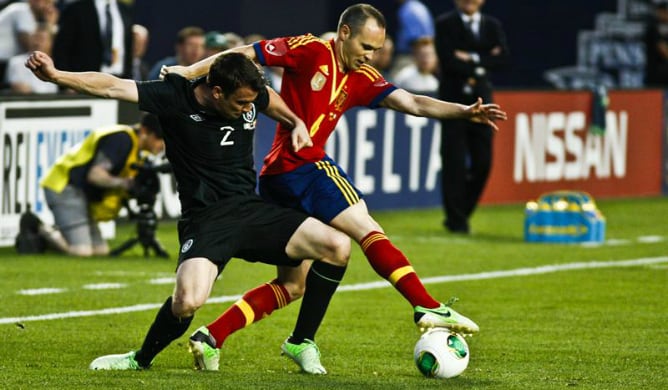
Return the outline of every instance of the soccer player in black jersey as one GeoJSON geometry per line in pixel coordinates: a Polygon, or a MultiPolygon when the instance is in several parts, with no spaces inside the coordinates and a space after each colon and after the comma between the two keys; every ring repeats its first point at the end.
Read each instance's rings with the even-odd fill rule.
{"type": "MultiPolygon", "coordinates": [[[[302,305],[308,309],[303,315],[315,318],[308,326],[316,328],[345,270],[350,254],[350,241],[344,234],[300,212],[266,203],[255,193],[256,183],[253,155],[253,135],[259,110],[291,129],[295,150],[312,144],[303,121],[294,114],[274,91],[267,87],[258,68],[243,53],[220,56],[211,67],[208,76],[191,82],[177,75],[169,75],[162,81],[145,82],[123,79],[97,72],[67,72],[56,69],[51,58],[43,52],[34,52],[25,64],[40,79],[90,95],[139,103],[139,108],[158,115],[163,128],[167,155],[177,180],[182,212],[178,225],[180,248],[174,293],[160,309],[139,350],[123,354],[98,357],[90,365],[90,369],[121,370],[148,368],[158,353],[187,331],[196,310],[204,304],[218,275],[232,257],[280,266],[299,266],[302,259],[315,259],[308,274],[302,305]]],[[[245,305],[247,320],[251,323],[286,305],[292,298],[301,296],[303,292],[291,290],[302,283],[293,283],[279,267],[277,279],[248,292],[243,299],[253,301],[259,297],[262,304],[245,305]]],[[[200,327],[190,338],[189,343],[198,369],[217,370],[220,352],[206,327],[200,327]]]]}

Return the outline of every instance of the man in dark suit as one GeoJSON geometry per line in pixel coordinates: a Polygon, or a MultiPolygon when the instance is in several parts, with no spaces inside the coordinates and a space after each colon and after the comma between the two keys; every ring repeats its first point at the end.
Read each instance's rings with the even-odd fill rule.
{"type": "MultiPolygon", "coordinates": [[[[492,101],[492,86],[490,80],[490,70],[498,68],[508,63],[509,55],[505,34],[499,21],[493,17],[479,13],[485,0],[453,0],[457,9],[437,17],[435,27],[435,42],[440,65],[439,99],[470,105],[480,96],[485,102],[492,101]]],[[[442,120],[441,156],[442,160],[442,196],[445,215],[444,227],[451,232],[469,234],[469,220],[479,200],[490,172],[492,157],[492,128],[485,124],[479,124],[461,120],[442,120]]]]}
{"type": "Polygon", "coordinates": [[[112,74],[125,78],[130,78],[132,69],[132,16],[131,9],[126,3],[116,0],[80,0],[67,5],[61,14],[59,21],[59,29],[54,41],[53,52],[53,58],[56,65],[59,69],[76,72],[87,71],[97,71],[112,74]]]}
{"type": "Polygon", "coordinates": [[[133,24],[132,28],[133,40],[132,53],[133,51],[132,68],[132,79],[137,80],[147,80],[148,74],[150,67],[148,63],[144,59],[145,54],[148,47],[149,37],[149,31],[145,26],[138,24],[133,24]]]}
{"type": "Polygon", "coordinates": [[[662,88],[668,86],[668,1],[664,0],[656,4],[651,18],[645,28],[644,40],[646,52],[645,81],[645,85],[653,87],[658,87],[662,88]]]}

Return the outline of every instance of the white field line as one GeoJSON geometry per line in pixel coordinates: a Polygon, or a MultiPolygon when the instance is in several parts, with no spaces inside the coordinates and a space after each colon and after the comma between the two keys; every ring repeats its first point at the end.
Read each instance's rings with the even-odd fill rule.
{"type": "Polygon", "coordinates": [[[172,277],[155,278],[150,280],[149,283],[150,284],[156,285],[173,284],[175,283],[176,279],[175,277],[171,276],[172,277]]]}
{"type": "Polygon", "coordinates": [[[641,236],[637,237],[637,241],[640,243],[657,243],[665,241],[665,237],[659,236],[654,235],[652,236],[641,236]]]}
{"type": "MultiPolygon", "coordinates": [[[[609,268],[642,266],[647,265],[654,265],[668,262],[668,256],[644,258],[616,261],[605,261],[581,262],[508,270],[446,276],[429,277],[421,279],[424,284],[430,284],[460,281],[482,280],[518,276],[536,275],[575,270],[609,268]]],[[[116,314],[152,310],[162,307],[162,303],[154,303],[150,304],[141,304],[130,306],[96,310],[76,311],[20,317],[12,317],[0,318],[0,324],[9,324],[33,321],[39,321],[116,314]]],[[[336,291],[359,291],[390,287],[389,281],[381,281],[340,286],[336,291]]],[[[242,295],[222,296],[210,298],[206,303],[217,303],[232,302],[238,300],[242,295]]]]}
{"type": "Polygon", "coordinates": [[[29,289],[19,290],[17,293],[21,295],[35,295],[54,294],[61,293],[66,291],[66,289],[60,288],[38,288],[36,289],[29,289]]]}
{"type": "Polygon", "coordinates": [[[127,284],[121,283],[100,283],[96,284],[87,284],[81,287],[84,289],[91,290],[97,290],[118,289],[123,288],[127,286],[127,284]]]}

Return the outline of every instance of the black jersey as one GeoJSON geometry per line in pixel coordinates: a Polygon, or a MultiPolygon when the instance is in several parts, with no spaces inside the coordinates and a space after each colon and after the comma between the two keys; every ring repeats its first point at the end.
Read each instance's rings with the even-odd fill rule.
{"type": "Polygon", "coordinates": [[[166,155],[172,166],[176,180],[183,214],[190,210],[200,208],[234,196],[254,194],[256,186],[256,172],[254,168],[253,148],[257,114],[269,105],[269,97],[267,91],[263,89],[254,103],[251,111],[236,119],[226,119],[197,103],[193,89],[205,79],[189,81],[179,75],[168,74],[163,81],[137,82],[140,109],[158,115],[164,134],[166,155]]]}

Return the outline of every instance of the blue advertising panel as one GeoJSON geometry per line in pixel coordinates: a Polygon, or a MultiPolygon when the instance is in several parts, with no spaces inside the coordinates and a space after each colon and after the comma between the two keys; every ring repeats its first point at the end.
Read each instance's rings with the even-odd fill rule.
{"type": "MultiPolygon", "coordinates": [[[[407,115],[384,109],[373,110],[364,108],[349,110],[341,117],[336,129],[330,137],[326,151],[352,178],[355,185],[364,193],[365,199],[370,209],[388,209],[440,206],[440,181],[441,163],[439,150],[441,134],[440,123],[435,120],[407,115]]],[[[256,165],[259,170],[262,165],[262,160],[270,148],[275,129],[274,122],[265,117],[258,121],[259,125],[256,134],[256,165]]]]}

